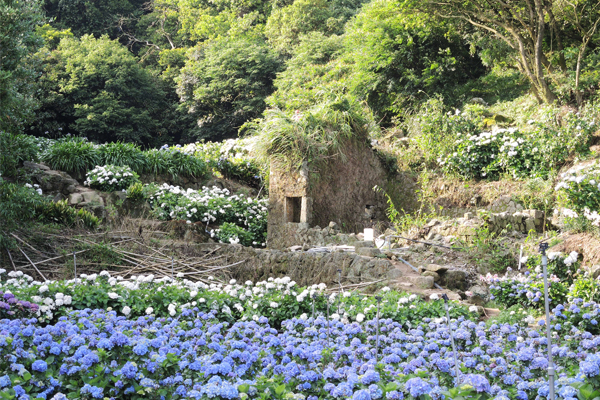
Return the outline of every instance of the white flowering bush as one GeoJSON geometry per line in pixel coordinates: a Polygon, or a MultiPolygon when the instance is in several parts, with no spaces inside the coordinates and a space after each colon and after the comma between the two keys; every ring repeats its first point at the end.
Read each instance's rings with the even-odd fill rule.
{"type": "MultiPolygon", "coordinates": [[[[336,294],[326,294],[327,286],[323,283],[301,288],[288,277],[274,278],[255,283],[248,281],[241,284],[232,279],[228,284],[193,282],[182,277],[175,278],[167,277],[158,278],[152,275],[133,276],[127,279],[117,276],[112,276],[107,271],[89,275],[83,274],[77,279],[58,281],[39,282],[19,271],[0,270],[0,290],[12,294],[25,301],[30,301],[40,305],[37,316],[41,322],[54,321],[74,310],[93,309],[103,309],[133,318],[152,314],[176,316],[186,309],[197,307],[204,312],[213,312],[221,321],[257,320],[261,317],[267,317],[277,327],[286,319],[297,318],[306,319],[313,316],[328,316],[338,321],[349,322],[375,318],[377,311],[377,298],[349,291],[336,294]]],[[[432,318],[444,315],[443,302],[424,302],[416,295],[409,295],[387,289],[381,293],[380,308],[380,318],[389,318],[409,325],[418,323],[421,318],[432,318]]],[[[451,303],[451,316],[475,317],[464,307],[451,303]]]]}
{"type": "Polygon", "coordinates": [[[449,121],[441,126],[471,127],[467,130],[451,129],[448,133],[453,144],[444,148],[437,161],[444,170],[455,173],[467,179],[475,178],[482,179],[497,179],[501,173],[510,173],[514,178],[531,177],[547,177],[552,170],[563,164],[572,153],[586,152],[596,126],[594,120],[574,113],[567,114],[563,119],[563,124],[559,126],[548,121],[537,122],[531,121],[526,129],[511,128],[472,132],[473,124],[469,125],[464,121],[475,118],[467,113],[457,113],[443,117],[449,121]]]}
{"type": "Polygon", "coordinates": [[[92,188],[107,192],[126,190],[130,186],[135,183],[140,182],[138,174],[128,166],[103,165],[105,166],[97,166],[86,174],[87,176],[84,184],[92,188]]]}
{"type": "Polygon", "coordinates": [[[25,187],[35,190],[39,195],[43,195],[43,191],[42,190],[38,184],[33,184],[25,183],[25,187]]]}
{"type": "Polygon", "coordinates": [[[568,219],[577,219],[582,218],[589,221],[596,226],[600,226],[600,216],[598,212],[600,209],[600,166],[596,161],[594,163],[573,168],[567,172],[560,174],[560,179],[555,188],[559,195],[559,201],[563,208],[555,211],[568,219]]]}
{"type": "Polygon", "coordinates": [[[184,220],[188,223],[200,223],[205,225],[219,227],[219,231],[208,231],[214,236],[226,243],[240,243],[246,246],[255,246],[262,247],[266,245],[267,209],[267,200],[232,194],[226,189],[202,187],[202,190],[184,189],[180,187],[163,184],[162,186],[148,185],[145,190],[154,213],[159,219],[168,220],[184,220]]]}

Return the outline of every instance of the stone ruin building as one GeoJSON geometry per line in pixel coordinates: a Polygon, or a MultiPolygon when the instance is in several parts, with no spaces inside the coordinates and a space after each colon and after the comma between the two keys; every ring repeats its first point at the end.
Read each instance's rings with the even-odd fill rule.
{"type": "Polygon", "coordinates": [[[281,168],[275,163],[271,163],[269,189],[268,248],[281,249],[296,245],[324,245],[314,238],[317,231],[334,230],[349,233],[358,233],[386,219],[387,202],[385,196],[373,190],[376,185],[384,189],[393,199],[398,208],[409,210],[416,204],[414,192],[415,181],[402,174],[390,172],[384,168],[374,149],[367,145],[355,143],[346,143],[342,151],[344,156],[337,155],[315,165],[305,162],[299,170],[292,170],[281,168]]]}

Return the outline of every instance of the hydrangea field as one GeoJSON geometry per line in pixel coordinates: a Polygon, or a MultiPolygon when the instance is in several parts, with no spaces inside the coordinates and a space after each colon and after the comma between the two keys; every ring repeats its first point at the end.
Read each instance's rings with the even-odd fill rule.
{"type": "MultiPolygon", "coordinates": [[[[1,271],[5,303],[22,307],[19,316],[3,313],[0,322],[0,394],[3,398],[84,399],[358,399],[544,399],[548,396],[547,369],[545,321],[531,325],[521,318],[509,323],[476,322],[477,316],[456,303],[450,303],[451,321],[446,321],[443,301],[434,296],[428,301],[384,288],[377,297],[346,291],[333,293],[323,284],[300,288],[288,278],[271,278],[265,282],[196,283],[179,278],[132,277],[125,280],[105,272],[68,281],[37,282],[22,273],[1,271]],[[458,380],[455,371],[455,355],[459,366],[458,380]],[[452,351],[451,332],[458,351],[452,351]]],[[[587,317],[594,320],[600,312],[598,304],[573,298],[569,304],[556,304],[550,322],[553,333],[553,353],[557,371],[556,390],[560,399],[593,399],[599,396],[600,356],[595,355],[600,339],[576,322],[587,317]]]]}

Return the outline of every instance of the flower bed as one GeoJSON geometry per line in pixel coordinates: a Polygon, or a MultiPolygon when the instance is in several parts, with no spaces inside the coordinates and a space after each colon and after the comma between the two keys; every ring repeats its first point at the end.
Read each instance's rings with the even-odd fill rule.
{"type": "MultiPolygon", "coordinates": [[[[336,399],[352,398],[359,400],[381,399],[469,398],[522,399],[548,397],[548,387],[546,379],[546,339],[535,329],[517,325],[487,325],[459,318],[447,326],[444,320],[436,321],[426,318],[411,325],[381,319],[378,334],[376,321],[346,323],[324,318],[295,318],[285,321],[279,331],[271,327],[267,317],[230,324],[196,308],[184,310],[179,317],[149,316],[131,319],[101,310],[75,311],[55,324],[41,327],[35,319],[0,320],[1,395],[6,398],[38,398],[68,398],[161,399],[255,398],[336,399]],[[450,338],[451,331],[455,339],[460,370],[459,384],[455,380],[454,358],[450,338]]],[[[574,329],[566,333],[555,324],[553,352],[557,370],[557,391],[559,398],[572,399],[579,393],[591,393],[600,372],[600,358],[594,353],[600,341],[589,333],[574,329]]]]}
{"type": "Polygon", "coordinates": [[[264,170],[260,164],[250,155],[248,149],[244,145],[243,140],[228,139],[221,143],[209,142],[198,142],[185,145],[181,147],[174,147],[180,151],[201,158],[216,172],[220,173],[224,178],[232,179],[256,188],[261,188],[264,184],[264,170]]]}
{"type": "MultiPolygon", "coordinates": [[[[279,327],[284,320],[296,317],[309,316],[317,316],[329,315],[336,320],[361,322],[374,317],[377,309],[375,297],[347,291],[342,294],[326,295],[326,285],[322,284],[301,288],[288,278],[271,278],[267,281],[239,284],[232,280],[229,284],[193,282],[182,278],[172,279],[168,277],[157,279],[153,276],[134,276],[129,279],[111,276],[107,271],[97,275],[83,275],[77,279],[65,281],[38,282],[20,272],[1,271],[2,288],[24,299],[36,302],[41,305],[38,316],[41,323],[55,322],[73,310],[92,309],[114,309],[118,314],[132,318],[150,314],[176,316],[186,309],[195,307],[204,312],[212,312],[220,321],[255,320],[262,316],[269,317],[271,325],[279,327]]],[[[433,318],[444,314],[441,302],[423,302],[415,295],[408,295],[387,289],[383,292],[380,307],[381,318],[389,318],[402,323],[413,323],[423,318],[433,318]]],[[[468,310],[453,303],[449,309],[453,317],[470,317],[468,310]]]]}
{"type": "MultiPolygon", "coordinates": [[[[600,195],[600,166],[595,161],[591,164],[582,166],[561,174],[559,182],[554,189],[559,193],[561,202],[563,207],[560,211],[563,216],[570,219],[575,219],[582,218],[589,221],[593,225],[600,226],[600,195]]],[[[556,209],[555,213],[560,212],[556,209]]]]}
{"type": "MultiPolygon", "coordinates": [[[[439,399],[444,398],[544,399],[548,394],[545,332],[518,318],[514,324],[487,324],[474,322],[465,308],[451,303],[451,322],[448,328],[443,302],[434,297],[428,302],[387,289],[381,291],[379,333],[376,318],[378,299],[349,291],[339,295],[326,295],[324,284],[299,289],[288,277],[255,283],[201,284],[182,279],[139,277],[127,280],[104,273],[70,281],[38,282],[16,271],[2,281],[2,289],[20,298],[40,300],[39,318],[0,319],[0,395],[4,398],[49,398],[180,399],[259,399],[267,392],[272,399],[439,399]],[[456,383],[454,356],[449,333],[453,332],[461,374],[456,383]]],[[[553,352],[557,370],[557,392],[562,399],[589,398],[600,374],[600,358],[595,354],[600,338],[590,332],[600,311],[597,303],[573,299],[571,303],[554,307],[550,322],[553,333],[553,352]]]]}
{"type": "Polygon", "coordinates": [[[437,161],[444,170],[455,173],[466,179],[496,179],[503,173],[507,173],[516,178],[531,177],[546,177],[558,166],[563,165],[572,153],[586,153],[596,127],[594,119],[571,112],[562,117],[563,125],[557,125],[554,120],[555,116],[550,113],[541,122],[530,121],[529,126],[519,129],[514,127],[481,132],[479,126],[479,117],[469,112],[460,113],[457,109],[456,114],[440,115],[425,124],[425,132],[435,132],[434,138],[441,133],[447,135],[451,140],[450,144],[444,147],[437,161]]]}

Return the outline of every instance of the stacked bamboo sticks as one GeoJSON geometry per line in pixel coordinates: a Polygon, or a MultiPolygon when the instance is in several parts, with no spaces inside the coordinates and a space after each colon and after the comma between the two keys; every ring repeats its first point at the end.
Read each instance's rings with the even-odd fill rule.
{"type": "Polygon", "coordinates": [[[226,282],[231,276],[230,268],[242,264],[245,260],[228,265],[226,255],[216,255],[217,248],[207,250],[198,255],[191,256],[167,254],[166,244],[161,247],[152,247],[141,238],[123,235],[115,236],[93,234],[75,237],[47,234],[48,241],[52,241],[53,246],[45,246],[40,250],[17,234],[12,234],[17,243],[15,249],[5,249],[10,267],[15,271],[21,271],[32,276],[37,280],[46,281],[50,279],[71,279],[76,274],[97,272],[103,270],[109,270],[112,274],[128,278],[137,275],[153,275],[157,278],[167,277],[180,278],[207,283],[226,282]],[[85,258],[85,253],[90,251],[99,244],[100,239],[104,245],[110,245],[111,252],[118,257],[119,263],[96,262],[85,258]],[[66,250],[74,247],[74,242],[80,243],[80,247],[89,247],[79,251],[66,250]]]}

